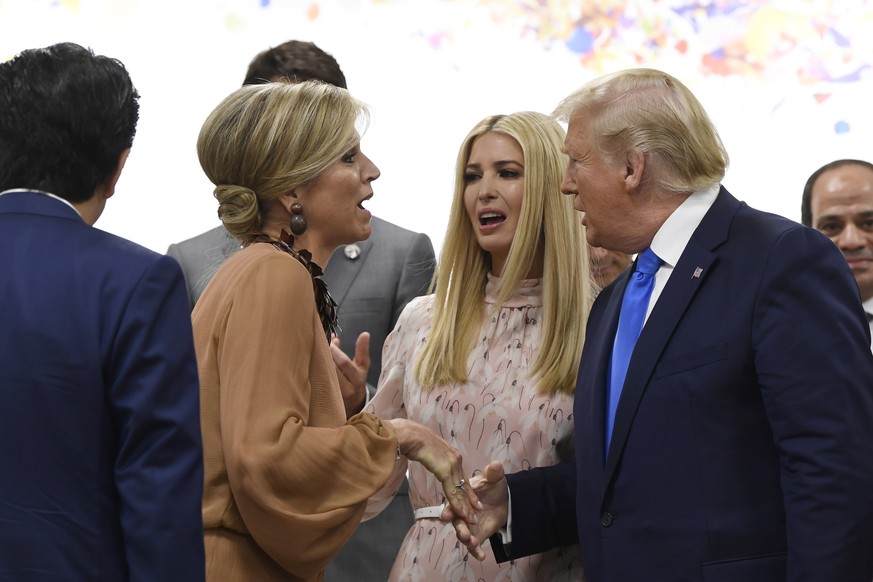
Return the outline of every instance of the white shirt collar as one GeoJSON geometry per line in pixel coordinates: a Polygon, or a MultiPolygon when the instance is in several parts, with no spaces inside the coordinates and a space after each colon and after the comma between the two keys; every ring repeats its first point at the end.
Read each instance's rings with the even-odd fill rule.
{"type": "Polygon", "coordinates": [[[865,312],[868,313],[873,313],[873,297],[862,303],[865,312]]]}
{"type": "Polygon", "coordinates": [[[16,188],[0,192],[0,196],[10,193],[33,193],[47,196],[54,199],[59,201],[65,204],[71,208],[72,208],[81,219],[81,215],[74,205],[67,200],[55,195],[48,192],[32,189],[20,188],[16,188]]]}
{"type": "MultiPolygon", "coordinates": [[[[862,303],[863,308],[866,313],[873,313],[873,297],[862,303]]],[[[873,338],[873,321],[869,323],[871,331],[871,338],[873,338]]],[[[871,339],[871,349],[873,349],[873,339],[871,339]]]]}
{"type": "Polygon", "coordinates": [[[720,184],[716,184],[708,188],[692,193],[665,221],[655,235],[650,246],[655,253],[665,264],[671,268],[675,267],[692,235],[699,225],[705,215],[714,203],[720,190],[720,184]]]}
{"type": "Polygon", "coordinates": [[[651,313],[663,290],[691,237],[715,201],[720,189],[720,184],[716,184],[711,187],[692,193],[667,219],[661,226],[654,237],[650,246],[655,253],[663,262],[655,275],[654,285],[646,315],[646,320],[651,313]]]}

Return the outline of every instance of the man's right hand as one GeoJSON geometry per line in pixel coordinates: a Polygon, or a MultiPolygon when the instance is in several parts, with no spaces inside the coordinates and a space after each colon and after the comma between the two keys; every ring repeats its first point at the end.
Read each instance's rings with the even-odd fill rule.
{"type": "Polygon", "coordinates": [[[450,506],[446,507],[441,516],[441,521],[452,521],[458,540],[466,546],[471,555],[481,561],[485,559],[485,551],[481,548],[481,543],[489,538],[506,525],[509,510],[508,505],[509,498],[508,487],[505,477],[503,465],[497,461],[492,461],[480,475],[476,475],[469,480],[469,484],[481,503],[482,509],[477,511],[478,523],[474,524],[468,523],[454,513],[450,506]]]}

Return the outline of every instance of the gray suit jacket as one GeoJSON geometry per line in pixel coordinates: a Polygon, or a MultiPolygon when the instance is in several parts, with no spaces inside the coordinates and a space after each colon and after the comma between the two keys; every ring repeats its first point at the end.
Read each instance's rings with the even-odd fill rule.
{"type": "MultiPolygon", "coordinates": [[[[352,357],[357,336],[365,330],[371,333],[370,347],[371,365],[368,375],[368,383],[376,387],[381,370],[382,345],[394,326],[402,310],[411,299],[426,292],[435,269],[435,255],[431,240],[424,234],[410,231],[373,216],[371,236],[368,240],[336,249],[330,259],[323,278],[339,307],[340,340],[343,350],[352,357]]],[[[389,506],[374,519],[363,523],[326,569],[325,579],[332,581],[386,581],[392,565],[404,537],[412,523],[412,513],[408,498],[407,487],[405,482],[401,490],[389,506]]],[[[177,259],[184,272],[192,308],[213,275],[224,261],[240,248],[239,242],[227,233],[223,225],[197,236],[170,246],[167,254],[177,259]]]]}

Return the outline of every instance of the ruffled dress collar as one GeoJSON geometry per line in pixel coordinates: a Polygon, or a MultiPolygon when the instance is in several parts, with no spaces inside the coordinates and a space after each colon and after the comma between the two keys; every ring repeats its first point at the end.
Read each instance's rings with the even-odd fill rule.
{"type": "MultiPolygon", "coordinates": [[[[524,279],[520,281],[518,286],[503,305],[503,307],[516,308],[532,306],[538,307],[542,305],[543,299],[542,278],[537,279],[524,279]]],[[[496,302],[501,278],[488,273],[488,277],[485,290],[485,302],[489,305],[494,305],[496,302]]]]}

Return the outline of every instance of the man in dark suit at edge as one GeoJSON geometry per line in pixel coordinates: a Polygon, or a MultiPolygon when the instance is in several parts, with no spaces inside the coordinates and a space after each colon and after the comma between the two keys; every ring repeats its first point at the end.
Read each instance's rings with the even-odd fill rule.
{"type": "Polygon", "coordinates": [[[584,214],[590,244],[641,255],[633,266],[598,296],[590,315],[575,397],[576,462],[509,475],[496,462],[470,481],[487,507],[473,526],[454,520],[458,536],[477,557],[483,555],[479,544],[490,535],[495,554],[506,560],[578,540],[588,582],[697,581],[791,582],[810,581],[870,582],[873,576],[873,355],[869,349],[870,333],[852,273],[835,245],[820,233],[783,218],[749,208],[720,185],[729,159],[715,128],[695,96],[675,78],[658,71],[637,68],[597,78],[564,100],[554,115],[569,122],[565,146],[570,158],[562,189],[584,214]],[[640,313],[642,330],[627,343],[624,331],[632,313],[640,313]],[[630,363],[618,366],[622,352],[630,363]]]}
{"type": "MultiPolygon", "coordinates": [[[[339,322],[342,329],[339,335],[340,345],[350,358],[354,358],[359,335],[368,331],[370,365],[367,378],[367,394],[350,392],[343,395],[349,417],[361,410],[375,390],[381,370],[382,345],[406,304],[413,298],[426,292],[435,269],[435,254],[431,241],[425,234],[412,232],[374,216],[371,221],[372,233],[368,240],[338,248],[331,256],[323,277],[338,306],[339,322]]],[[[327,567],[325,578],[333,581],[386,580],[403,539],[413,520],[406,481],[387,509],[372,520],[362,523],[350,540],[327,567]]],[[[346,88],[346,79],[336,60],[313,43],[291,40],[257,55],[250,64],[243,85],[271,82],[301,82],[315,79],[346,88]]],[[[220,226],[193,238],[170,246],[167,253],[179,261],[185,274],[192,307],[219,266],[239,248],[239,242],[220,226]]]]}
{"type": "Polygon", "coordinates": [[[873,164],[864,160],[850,159],[839,159],[830,162],[816,170],[808,179],[803,190],[801,210],[801,220],[804,225],[815,228],[830,238],[838,247],[852,270],[859,288],[862,302],[873,334],[873,164]]]}
{"type": "Polygon", "coordinates": [[[0,329],[0,580],[203,580],[205,563],[201,511],[203,471],[197,370],[183,276],[176,261],[93,227],[111,197],[132,145],[138,117],[138,95],[122,63],[69,42],[27,51],[0,66],[0,329]]]}

